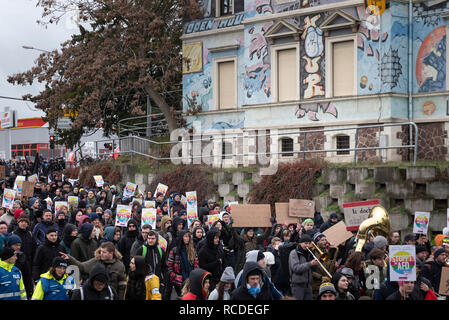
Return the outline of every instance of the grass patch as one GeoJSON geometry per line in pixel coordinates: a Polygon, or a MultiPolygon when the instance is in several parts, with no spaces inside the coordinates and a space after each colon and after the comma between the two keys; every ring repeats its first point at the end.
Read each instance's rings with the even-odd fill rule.
{"type": "Polygon", "coordinates": [[[340,207],[337,205],[329,205],[326,209],[326,211],[331,212],[341,213],[340,212],[340,207]]]}
{"type": "Polygon", "coordinates": [[[323,197],[327,197],[329,195],[328,191],[324,191],[318,196],[323,197]]]}
{"type": "Polygon", "coordinates": [[[253,182],[252,178],[244,180],[243,179],[243,183],[252,184],[253,182]]]}
{"type": "Polygon", "coordinates": [[[398,207],[394,207],[390,209],[391,214],[392,213],[399,214],[409,214],[409,211],[403,207],[401,206],[396,206],[398,207]]]}

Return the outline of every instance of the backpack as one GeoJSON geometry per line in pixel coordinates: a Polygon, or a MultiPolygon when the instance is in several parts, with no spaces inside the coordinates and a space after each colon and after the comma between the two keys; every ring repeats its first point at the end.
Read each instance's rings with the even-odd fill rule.
{"type": "MultiPolygon", "coordinates": [[[[144,244],[142,247],[142,255],[145,259],[147,252],[147,248],[144,244]]],[[[163,255],[162,250],[159,245],[157,247],[161,258],[161,260],[163,255]]]]}

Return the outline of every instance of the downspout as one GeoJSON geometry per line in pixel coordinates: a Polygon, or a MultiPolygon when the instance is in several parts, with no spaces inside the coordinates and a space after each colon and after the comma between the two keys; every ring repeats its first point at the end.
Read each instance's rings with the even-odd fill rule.
{"type": "MultiPolygon", "coordinates": [[[[413,54],[413,34],[412,21],[413,13],[412,0],[409,0],[408,31],[409,38],[408,49],[408,78],[409,82],[408,87],[408,116],[409,122],[413,122],[413,100],[412,96],[413,90],[413,84],[412,80],[413,74],[413,68],[412,64],[413,54]]],[[[413,129],[411,125],[409,125],[409,145],[411,145],[413,140],[413,129]]],[[[408,153],[411,154],[411,152],[408,153]]]]}

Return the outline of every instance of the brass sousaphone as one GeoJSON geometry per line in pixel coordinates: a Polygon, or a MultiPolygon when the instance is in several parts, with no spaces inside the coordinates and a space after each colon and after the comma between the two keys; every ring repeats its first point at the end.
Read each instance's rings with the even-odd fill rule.
{"type": "Polygon", "coordinates": [[[363,221],[359,227],[357,238],[357,243],[355,251],[361,252],[369,236],[371,235],[375,237],[381,235],[387,238],[390,231],[390,219],[388,213],[385,208],[379,205],[375,205],[372,209],[367,219],[363,221]]]}

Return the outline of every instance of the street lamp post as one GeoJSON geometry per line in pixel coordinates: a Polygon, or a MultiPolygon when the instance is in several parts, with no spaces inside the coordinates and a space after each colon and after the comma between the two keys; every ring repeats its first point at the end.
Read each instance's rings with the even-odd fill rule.
{"type": "Polygon", "coordinates": [[[42,49],[37,48],[30,46],[23,45],[22,48],[30,50],[35,50],[43,52],[50,53],[50,51],[42,49]]]}

